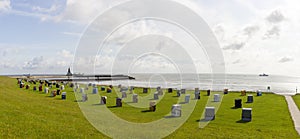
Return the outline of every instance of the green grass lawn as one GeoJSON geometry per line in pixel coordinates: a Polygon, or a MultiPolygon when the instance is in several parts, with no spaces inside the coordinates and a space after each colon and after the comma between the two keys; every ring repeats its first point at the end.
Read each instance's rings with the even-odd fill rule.
{"type": "Polygon", "coordinates": [[[299,109],[300,111],[300,94],[296,94],[298,95],[293,96],[294,102],[295,102],[299,109]]]}
{"type": "Polygon", "coordinates": [[[254,103],[246,103],[246,97],[241,97],[239,93],[232,93],[229,95],[224,96],[222,104],[219,110],[216,115],[216,119],[208,124],[209,125],[202,129],[192,128],[198,125],[194,122],[197,117],[197,114],[193,114],[190,119],[195,119],[193,120],[189,120],[183,127],[173,134],[169,136],[170,138],[174,137],[183,136],[187,133],[181,132],[183,131],[187,132],[194,138],[200,137],[221,138],[296,138],[297,134],[294,129],[292,121],[289,115],[288,109],[285,102],[284,97],[272,94],[265,94],[261,97],[254,97],[254,103]],[[236,98],[242,98],[243,102],[243,107],[248,107],[253,108],[253,116],[251,122],[247,123],[240,122],[241,116],[241,109],[233,109],[232,106],[234,105],[233,100],[236,98]]]}
{"type": "MultiPolygon", "coordinates": [[[[61,96],[49,97],[50,94],[45,94],[42,92],[22,89],[18,88],[16,79],[4,77],[0,77],[0,138],[82,138],[108,138],[94,128],[85,118],[76,102],[76,97],[71,88],[66,87],[67,96],[67,100],[60,100],[61,96]]],[[[201,100],[198,101],[192,114],[184,124],[173,133],[165,138],[299,138],[293,126],[284,97],[272,94],[264,94],[260,97],[254,96],[254,103],[246,103],[247,96],[240,96],[240,93],[231,93],[223,97],[222,103],[216,115],[216,119],[211,122],[204,128],[199,128],[199,121],[208,99],[205,92],[201,92],[201,100]],[[241,121],[241,109],[233,109],[235,98],[242,98],[243,102],[243,107],[248,107],[253,108],[253,114],[252,121],[247,123],[241,121]]],[[[116,92],[108,94],[104,92],[99,93],[108,97],[107,107],[115,114],[119,117],[132,122],[144,123],[154,121],[161,118],[170,112],[171,106],[177,102],[177,98],[175,93],[166,93],[164,97],[157,105],[157,112],[142,112],[148,108],[135,108],[127,104],[123,103],[123,107],[118,108],[114,108],[115,102],[116,92]]],[[[138,88],[133,91],[141,96],[145,95],[138,88]]]]}
{"type": "MultiPolygon", "coordinates": [[[[66,101],[60,100],[59,97],[54,98],[48,97],[49,94],[45,94],[41,92],[33,92],[32,89],[28,90],[18,88],[16,79],[12,79],[4,77],[0,77],[0,99],[1,97],[0,106],[0,138],[92,138],[104,138],[106,137],[99,132],[85,119],[78,106],[74,101],[75,99],[74,95],[68,95],[66,101]]],[[[70,92],[70,88],[67,88],[66,92],[70,92]]]]}

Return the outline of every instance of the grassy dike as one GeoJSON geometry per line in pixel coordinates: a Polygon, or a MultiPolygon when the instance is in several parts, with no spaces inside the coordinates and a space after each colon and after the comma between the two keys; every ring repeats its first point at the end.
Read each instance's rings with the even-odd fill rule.
{"type": "MultiPolygon", "coordinates": [[[[193,121],[185,123],[185,124],[182,128],[189,132],[192,137],[198,137],[221,138],[299,138],[299,137],[294,129],[292,121],[288,111],[287,105],[283,96],[276,95],[272,94],[263,94],[263,96],[259,97],[254,96],[254,103],[245,103],[248,99],[244,96],[240,96],[240,93],[231,93],[223,97],[223,100],[220,108],[216,115],[216,119],[208,124],[205,128],[201,129],[195,129],[190,127],[197,125],[193,121]],[[240,121],[241,117],[241,109],[237,109],[233,108],[235,98],[242,98],[243,103],[243,107],[253,108],[252,117],[252,121],[247,123],[240,121]]],[[[179,130],[175,133],[169,137],[183,136],[184,133],[179,130]]]]}
{"type": "Polygon", "coordinates": [[[300,111],[300,94],[295,95],[293,97],[294,101],[298,107],[300,111]]]}
{"type": "MultiPolygon", "coordinates": [[[[81,138],[108,138],[93,127],[85,118],[81,112],[79,107],[76,101],[74,93],[71,88],[66,87],[67,96],[67,100],[60,100],[61,96],[49,97],[50,94],[45,94],[42,92],[32,91],[32,84],[30,90],[27,90],[18,88],[16,80],[5,77],[0,77],[0,138],[81,138]]],[[[199,121],[208,99],[205,92],[201,92],[201,100],[198,101],[194,111],[186,122],[177,130],[165,138],[299,138],[293,126],[284,97],[273,94],[264,94],[260,97],[254,96],[254,103],[245,103],[248,97],[242,96],[238,92],[234,93],[230,92],[229,94],[224,96],[221,106],[217,112],[215,120],[211,122],[204,128],[199,128],[199,121]],[[243,107],[249,107],[253,108],[253,120],[247,123],[241,122],[241,109],[234,109],[234,98],[242,98],[243,102],[243,107]]],[[[163,99],[157,106],[157,112],[141,112],[147,108],[135,108],[123,103],[123,107],[114,109],[116,93],[115,92],[108,94],[99,90],[100,94],[108,97],[107,107],[118,116],[126,120],[134,122],[150,122],[161,118],[170,111],[172,104],[177,103],[176,93],[166,93],[163,99]]],[[[146,94],[140,93],[142,89],[135,89],[135,92],[141,96],[146,94]]]]}
{"type": "Polygon", "coordinates": [[[16,79],[12,79],[4,77],[0,77],[0,107],[0,138],[92,138],[104,138],[106,137],[96,130],[84,117],[79,108],[77,103],[73,101],[76,98],[72,94],[70,88],[66,88],[68,93],[67,100],[65,101],[60,99],[60,95],[55,98],[48,97],[49,94],[45,94],[42,92],[35,91],[37,92],[32,91],[32,84],[30,90],[20,89],[18,87],[16,79]]]}

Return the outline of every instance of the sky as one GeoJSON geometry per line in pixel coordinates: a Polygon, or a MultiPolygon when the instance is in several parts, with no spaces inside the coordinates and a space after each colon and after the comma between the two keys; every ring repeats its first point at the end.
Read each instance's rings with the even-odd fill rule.
{"type": "MultiPolygon", "coordinates": [[[[164,22],[154,21],[140,21],[123,26],[108,38],[108,43],[96,55],[75,59],[79,52],[78,46],[84,33],[97,18],[102,13],[119,4],[126,2],[122,0],[42,0],[0,0],[0,74],[47,73],[66,73],[68,67],[73,67],[74,63],[81,68],[73,68],[74,72],[88,73],[91,68],[98,73],[105,73],[114,70],[125,68],[124,72],[160,72],[176,72],[180,66],[187,67],[185,71],[195,71],[199,73],[211,73],[210,63],[205,51],[199,47],[195,41],[176,26],[164,22]],[[143,36],[148,36],[151,41],[155,38],[150,34],[164,36],[160,43],[138,47],[143,39],[143,36]],[[164,56],[171,52],[175,54],[168,57],[164,56]],[[120,65],[115,67],[114,63],[120,65]],[[148,51],[153,53],[145,53],[148,51]]],[[[233,74],[256,74],[265,73],[270,74],[300,76],[300,9],[298,0],[229,0],[225,1],[215,0],[187,0],[178,2],[196,12],[208,25],[215,35],[217,39],[224,57],[225,67],[225,72],[233,74]]],[[[131,14],[123,11],[118,11],[109,19],[112,24],[122,19],[127,19],[131,14]]],[[[104,28],[97,30],[105,32],[104,28]]]]}

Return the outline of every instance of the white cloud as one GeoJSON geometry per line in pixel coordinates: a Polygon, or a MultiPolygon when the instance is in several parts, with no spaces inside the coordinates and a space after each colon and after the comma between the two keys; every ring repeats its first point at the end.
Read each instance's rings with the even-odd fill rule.
{"type": "Polygon", "coordinates": [[[14,68],[17,68],[16,62],[14,61],[14,57],[19,54],[19,49],[13,47],[9,48],[11,47],[3,47],[2,49],[2,45],[4,44],[0,44],[0,71],[3,70],[8,69],[10,70],[14,68]]]}
{"type": "MultiPolygon", "coordinates": [[[[290,0],[258,1],[260,0],[246,1],[234,0],[229,2],[213,1],[209,2],[205,1],[192,1],[182,2],[187,6],[197,10],[198,13],[208,22],[209,26],[213,27],[223,49],[225,49],[224,53],[226,62],[232,65],[227,67],[227,71],[232,73],[236,72],[251,73],[261,70],[268,70],[276,72],[273,66],[280,62],[286,64],[296,65],[300,58],[298,54],[300,49],[297,49],[300,43],[298,38],[300,37],[298,31],[300,30],[299,1],[295,0],[290,0]],[[277,55],[292,55],[289,57],[282,57],[278,59],[277,55]]],[[[63,10],[54,15],[60,7],[53,5],[49,8],[45,8],[38,6],[32,8],[35,13],[16,11],[11,13],[27,16],[33,16],[39,18],[44,21],[46,20],[60,22],[66,22],[86,25],[100,13],[109,8],[114,2],[107,0],[100,1],[96,0],[68,0],[63,10]]],[[[150,33],[161,33],[154,29],[158,26],[151,24],[144,23],[128,28],[123,28],[124,31],[115,35],[113,39],[118,43],[124,43],[132,37],[150,33]]],[[[63,69],[66,65],[68,67],[72,61],[71,52],[62,50],[61,52],[57,53],[56,57],[47,64],[54,65],[63,69]]],[[[93,67],[95,63],[99,67],[109,67],[109,62],[113,61],[111,56],[105,55],[98,60],[94,61],[95,57],[87,58],[81,61],[83,65],[89,64],[93,67]]],[[[0,3],[0,12],[11,9],[10,0],[2,0],[0,3]]],[[[79,37],[82,34],[75,32],[62,32],[62,34],[79,37]]],[[[122,18],[127,18],[128,13],[119,11],[115,14],[122,18]]],[[[8,51],[1,51],[1,55],[8,55],[8,51]]],[[[165,47],[158,46],[156,50],[161,50],[165,47]]],[[[279,74],[285,74],[281,70],[279,74]]],[[[7,61],[1,65],[6,65],[7,61]]],[[[299,71],[295,73],[300,75],[299,71]]],[[[286,69],[291,68],[287,66],[286,69]]],[[[33,61],[29,61],[33,64],[33,61]]]]}
{"type": "Polygon", "coordinates": [[[286,56],[281,58],[277,61],[280,63],[283,63],[290,62],[294,60],[292,57],[288,57],[286,56]]]}
{"type": "Polygon", "coordinates": [[[15,70],[22,69],[22,73],[28,73],[26,72],[33,73],[64,73],[68,67],[71,67],[73,60],[73,55],[70,51],[66,50],[61,50],[57,52],[56,53],[56,54],[46,59],[45,56],[34,56],[30,59],[24,62],[25,61],[20,61],[16,63],[16,61],[12,62],[13,63],[8,64],[9,61],[2,61],[2,64],[0,61],[0,66],[4,66],[12,68],[15,70]],[[23,62],[22,64],[20,63],[23,62]]]}
{"type": "Polygon", "coordinates": [[[236,60],[231,63],[233,64],[237,64],[241,63],[241,60],[239,59],[236,60]]]}
{"type": "Polygon", "coordinates": [[[51,18],[57,21],[68,21],[73,23],[86,24],[90,22],[101,12],[108,8],[108,4],[109,2],[105,0],[100,1],[98,0],[67,0],[65,10],[59,15],[51,18]]]}
{"type": "MultiPolygon", "coordinates": [[[[24,4],[23,2],[18,1],[14,1],[15,6],[16,5],[21,6],[13,9],[10,9],[9,13],[25,16],[29,16],[38,18],[42,21],[66,22],[82,25],[86,25],[89,23],[97,16],[102,12],[109,8],[114,3],[118,3],[122,0],[113,1],[107,0],[66,0],[64,4],[63,1],[53,1],[52,5],[44,7],[39,5],[32,5],[32,3],[28,3],[24,4]],[[27,9],[25,10],[22,9],[27,9]]],[[[1,11],[1,7],[8,9],[6,1],[10,2],[8,1],[10,0],[5,0],[5,2],[0,3],[0,13],[1,11]]]]}
{"type": "Polygon", "coordinates": [[[44,61],[45,63],[43,56],[38,56],[40,57],[35,57],[28,61],[24,62],[24,64],[22,68],[22,69],[29,70],[33,70],[43,67],[44,61]]]}
{"type": "Polygon", "coordinates": [[[70,36],[79,37],[83,34],[82,33],[74,32],[62,32],[62,34],[70,36]]]}
{"type": "Polygon", "coordinates": [[[283,22],[285,20],[285,16],[280,12],[282,11],[276,10],[274,11],[270,14],[270,15],[266,17],[266,20],[270,23],[277,24],[283,22]]]}
{"type": "Polygon", "coordinates": [[[280,28],[277,26],[273,26],[271,29],[267,30],[267,31],[263,37],[263,39],[264,39],[275,38],[273,37],[278,38],[280,35],[280,28]]]}
{"type": "Polygon", "coordinates": [[[245,42],[236,42],[232,43],[228,45],[227,45],[222,49],[227,50],[238,50],[242,49],[245,45],[245,42]]]}
{"type": "Polygon", "coordinates": [[[9,69],[16,68],[16,65],[12,63],[10,62],[12,61],[1,61],[0,63],[0,67],[3,69],[9,69]]]}
{"type": "Polygon", "coordinates": [[[64,6],[63,1],[52,1],[52,4],[48,5],[50,3],[46,2],[48,3],[44,5],[40,4],[39,5],[35,4],[37,2],[31,1],[33,2],[21,1],[15,1],[5,0],[1,0],[0,3],[0,14],[2,10],[3,11],[4,11],[8,14],[12,14],[24,16],[39,18],[42,21],[50,20],[54,21],[58,21],[57,18],[58,15],[63,12],[64,6]]]}
{"type": "Polygon", "coordinates": [[[33,11],[43,13],[49,13],[56,12],[59,8],[61,6],[53,4],[50,8],[45,8],[38,6],[33,6],[32,9],[33,11]]]}
{"type": "MultiPolygon", "coordinates": [[[[276,0],[271,2],[267,1],[260,1],[258,6],[257,4],[258,0],[250,1],[241,1],[237,0],[235,1],[240,4],[236,5],[230,1],[230,4],[240,7],[249,7],[243,9],[238,12],[233,12],[230,10],[224,10],[216,13],[203,11],[203,14],[207,14],[211,17],[205,18],[211,26],[217,26],[218,28],[215,27],[214,31],[219,40],[221,45],[227,51],[223,51],[226,64],[226,71],[229,73],[245,73],[268,72],[271,74],[288,74],[285,72],[293,70],[295,75],[300,75],[299,71],[295,70],[294,68],[299,62],[300,57],[299,40],[299,33],[297,32],[300,28],[300,18],[298,14],[300,11],[297,7],[300,3],[299,1],[293,0],[288,0],[284,1],[276,0]],[[273,68],[277,66],[282,66],[278,64],[284,64],[284,68],[273,68]],[[288,57],[282,57],[277,59],[278,55],[288,55],[288,57]],[[244,17],[237,17],[237,15],[246,16],[244,17]],[[247,13],[252,12],[252,15],[247,13]],[[223,18],[227,20],[222,20],[223,18]]],[[[223,5],[214,3],[219,7],[223,5]]],[[[240,9],[233,6],[232,9],[240,9]]],[[[219,11],[223,8],[218,8],[219,11]]]]}
{"type": "Polygon", "coordinates": [[[225,37],[225,30],[223,26],[219,24],[220,25],[215,26],[213,29],[214,32],[216,36],[219,41],[224,41],[225,37]]]}
{"type": "Polygon", "coordinates": [[[1,0],[0,3],[0,13],[4,11],[4,12],[10,10],[11,8],[10,4],[10,0],[1,0]]]}
{"type": "Polygon", "coordinates": [[[121,45],[137,37],[144,36],[142,35],[157,34],[162,34],[170,36],[170,34],[163,32],[158,29],[158,25],[153,22],[149,21],[141,21],[133,23],[132,23],[122,27],[116,33],[112,34],[108,40],[109,41],[116,43],[121,44],[121,45]]]}
{"type": "Polygon", "coordinates": [[[62,50],[58,52],[57,51],[57,56],[58,57],[54,58],[54,61],[48,64],[52,64],[47,66],[52,66],[53,62],[56,66],[54,67],[57,67],[63,70],[72,65],[74,54],[71,52],[67,50],[62,50]]]}
{"type": "Polygon", "coordinates": [[[73,58],[73,54],[69,51],[65,50],[62,50],[57,53],[59,57],[71,59],[73,58]]]}
{"type": "Polygon", "coordinates": [[[257,33],[260,29],[261,28],[257,25],[250,25],[252,26],[248,26],[243,29],[244,33],[244,34],[248,36],[248,38],[252,38],[253,34],[254,36],[256,32],[257,33]]]}
{"type": "Polygon", "coordinates": [[[176,67],[174,67],[174,65],[165,59],[160,56],[156,55],[148,55],[148,56],[138,60],[137,62],[133,64],[131,68],[133,70],[130,72],[139,73],[176,73],[176,67]]]}
{"type": "Polygon", "coordinates": [[[105,55],[99,55],[95,56],[90,56],[78,57],[73,60],[75,60],[73,64],[73,71],[79,73],[92,74],[96,72],[97,73],[109,73],[111,69],[114,59],[113,57],[105,55]]]}
{"type": "Polygon", "coordinates": [[[19,53],[20,51],[21,50],[15,47],[6,47],[2,48],[0,47],[1,48],[0,51],[0,58],[2,55],[3,58],[12,57],[10,56],[15,55],[19,53]]]}

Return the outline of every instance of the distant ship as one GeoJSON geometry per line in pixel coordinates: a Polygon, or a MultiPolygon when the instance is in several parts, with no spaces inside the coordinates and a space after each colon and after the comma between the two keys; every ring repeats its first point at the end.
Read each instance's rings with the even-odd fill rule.
{"type": "Polygon", "coordinates": [[[262,73],[264,74],[259,74],[259,76],[270,76],[268,74],[262,73]]]}

